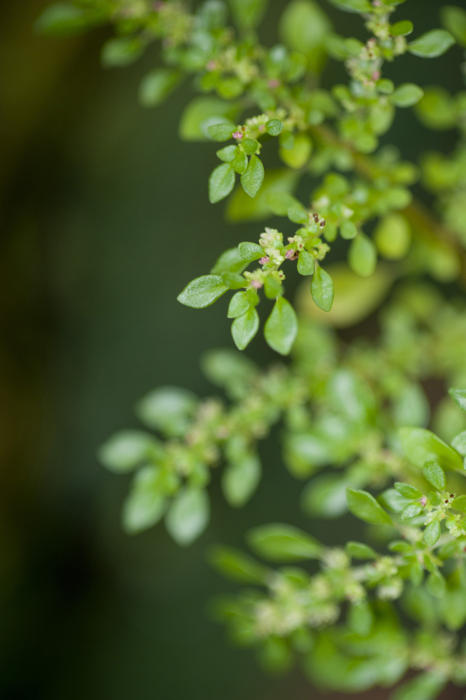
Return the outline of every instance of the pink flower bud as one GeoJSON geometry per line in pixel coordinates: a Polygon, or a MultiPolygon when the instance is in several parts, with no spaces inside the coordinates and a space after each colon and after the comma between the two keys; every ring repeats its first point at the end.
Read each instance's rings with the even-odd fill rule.
{"type": "Polygon", "coordinates": [[[421,505],[424,507],[426,506],[427,501],[427,497],[425,496],[423,496],[420,500],[421,505]]]}
{"type": "Polygon", "coordinates": [[[380,76],[380,71],[377,70],[372,73],[372,79],[375,81],[379,80],[380,76]]]}
{"type": "Polygon", "coordinates": [[[264,256],[260,258],[259,262],[262,266],[263,265],[267,264],[270,260],[271,259],[267,256],[264,256]]]}
{"type": "Polygon", "coordinates": [[[243,137],[243,132],[239,130],[234,132],[233,131],[232,137],[237,140],[241,140],[243,137]]]}
{"type": "Polygon", "coordinates": [[[286,259],[291,260],[293,260],[296,256],[296,251],[292,250],[294,249],[291,249],[287,250],[285,255],[286,259]]]}
{"type": "Polygon", "coordinates": [[[262,286],[262,282],[258,280],[252,280],[251,282],[251,286],[256,289],[260,289],[262,286]]]}

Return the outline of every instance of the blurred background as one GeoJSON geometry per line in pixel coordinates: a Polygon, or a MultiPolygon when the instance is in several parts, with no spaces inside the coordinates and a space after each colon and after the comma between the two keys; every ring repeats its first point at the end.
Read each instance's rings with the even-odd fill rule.
{"type": "MultiPolygon", "coordinates": [[[[207,348],[231,344],[222,303],[200,314],[178,305],[176,295],[189,279],[209,269],[217,255],[230,244],[258,237],[257,225],[234,226],[224,223],[221,205],[209,206],[206,181],[214,163],[214,145],[180,143],[177,133],[180,112],[192,96],[183,89],[156,111],[144,110],[137,103],[137,84],[144,71],[158,62],[156,51],[130,69],[102,70],[98,55],[107,30],[65,39],[42,38],[34,32],[34,22],[46,2],[38,0],[3,4],[0,28],[1,84],[1,129],[0,354],[1,430],[0,515],[0,697],[11,699],[184,699],[261,700],[319,698],[298,672],[282,677],[265,676],[249,651],[238,650],[225,639],[224,630],[208,617],[208,600],[229,586],[208,568],[204,555],[211,542],[241,545],[245,529],[270,520],[288,521],[319,533],[319,523],[309,523],[295,508],[302,487],[281,468],[276,447],[269,443],[262,452],[267,477],[250,504],[238,512],[227,507],[214,480],[212,524],[207,533],[187,551],[176,547],[162,526],[132,538],[121,533],[119,513],[129,482],[104,471],[96,461],[97,448],[115,429],[138,426],[132,408],[143,393],[159,385],[181,385],[205,395],[213,391],[201,374],[198,359],[207,348]]],[[[440,83],[454,90],[461,86],[459,49],[455,48],[438,61],[403,58],[389,75],[424,85],[440,83]]],[[[426,132],[408,111],[388,135],[401,145],[407,158],[415,160],[426,146],[449,149],[452,134],[426,132]]],[[[406,3],[398,16],[414,20],[418,33],[439,25],[440,0],[406,3]]],[[[275,24],[286,0],[274,0],[263,30],[264,42],[276,42],[275,24]]],[[[329,10],[338,31],[362,35],[358,18],[329,10]]],[[[260,339],[251,352],[262,365],[273,358],[260,339]]],[[[328,67],[325,77],[333,81],[342,68],[328,67]]],[[[326,524],[325,540],[338,538],[326,524]]],[[[386,698],[389,693],[373,691],[369,698],[386,698]]],[[[461,692],[445,691],[444,698],[462,697],[461,692]]]]}

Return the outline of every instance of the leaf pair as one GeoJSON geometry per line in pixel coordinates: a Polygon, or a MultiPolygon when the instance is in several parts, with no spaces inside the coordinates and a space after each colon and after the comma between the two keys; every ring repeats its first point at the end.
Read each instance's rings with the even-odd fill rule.
{"type": "MultiPolygon", "coordinates": [[[[209,179],[209,199],[211,203],[215,203],[227,197],[233,189],[235,182],[235,168],[233,162],[225,162],[214,169],[209,179]]],[[[255,197],[261,186],[264,178],[264,168],[261,160],[256,155],[252,155],[246,168],[240,176],[241,185],[245,193],[252,198],[255,197]]]]}
{"type": "MultiPolygon", "coordinates": [[[[279,296],[276,300],[273,309],[266,322],[264,328],[264,337],[269,346],[277,352],[284,355],[289,353],[296,337],[298,328],[297,318],[294,310],[290,303],[283,297],[279,296]]],[[[256,334],[259,328],[259,317],[255,308],[251,308],[234,320],[232,326],[232,333],[233,339],[239,350],[244,350],[256,334]]]]}

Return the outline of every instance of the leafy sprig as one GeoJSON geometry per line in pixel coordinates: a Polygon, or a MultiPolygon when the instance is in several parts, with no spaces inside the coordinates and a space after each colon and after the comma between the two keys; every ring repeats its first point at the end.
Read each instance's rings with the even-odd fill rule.
{"type": "MultiPolygon", "coordinates": [[[[266,178],[261,152],[263,139],[278,138],[280,159],[291,169],[328,169],[331,164],[327,136],[321,141],[323,122],[334,123],[343,145],[349,142],[356,153],[371,153],[377,148],[379,136],[388,130],[394,117],[394,108],[414,105],[423,95],[422,89],[411,83],[396,86],[382,75],[383,64],[409,52],[417,56],[431,58],[443,54],[454,41],[448,31],[439,28],[411,41],[412,24],[405,20],[392,23],[392,14],[397,4],[384,0],[377,2],[336,2],[341,9],[361,13],[370,36],[366,42],[313,31],[330,27],[327,18],[316,5],[295,0],[287,8],[280,23],[285,46],[263,47],[248,33],[255,28],[265,10],[265,2],[257,5],[260,11],[251,10],[247,1],[237,0],[231,6],[238,33],[228,26],[224,3],[205,3],[191,14],[182,2],[161,2],[147,5],[130,0],[117,4],[103,2],[82,6],[78,3],[64,3],[48,8],[39,22],[41,28],[55,33],[107,21],[113,22],[120,36],[107,42],[103,50],[104,65],[125,65],[136,60],[153,41],[161,39],[163,57],[168,67],[150,72],[141,85],[141,101],[148,106],[160,103],[187,75],[195,75],[198,88],[203,92],[216,92],[219,99],[207,98],[187,109],[190,115],[183,118],[181,131],[190,138],[200,133],[213,140],[234,142],[216,152],[222,162],[213,170],[209,182],[209,198],[214,204],[233,192],[237,174],[242,188],[248,197],[257,198],[266,178]],[[314,85],[325,53],[345,63],[350,79],[349,85],[335,85],[330,93],[314,85]],[[252,109],[261,111],[238,125],[233,117],[252,109]],[[294,38],[295,32],[306,37],[298,43],[294,38]],[[312,133],[319,129],[315,144],[312,133]],[[193,125],[193,109],[198,122],[193,125]]],[[[332,173],[314,196],[310,208],[272,196],[270,210],[303,225],[305,238],[297,270],[313,276],[311,288],[315,302],[324,310],[330,310],[334,294],[330,277],[314,260],[321,260],[339,230],[341,237],[352,240],[348,256],[350,266],[361,275],[372,275],[377,257],[373,240],[361,230],[363,225],[375,217],[386,216],[378,238],[381,250],[391,258],[404,257],[409,247],[410,229],[399,219],[385,219],[392,210],[409,207],[410,195],[405,187],[387,189],[386,181],[356,182],[349,190],[342,177],[332,173]],[[325,222],[324,242],[308,240],[314,215],[325,222]],[[387,243],[395,226],[400,231],[394,244],[387,243]]],[[[275,269],[251,278],[251,282],[262,283],[268,297],[279,300],[266,327],[280,330],[266,333],[266,339],[287,354],[294,338],[290,328],[296,325],[287,301],[281,298],[281,271],[275,269]],[[286,316],[285,330],[275,321],[286,316]]],[[[239,278],[226,282],[208,276],[194,280],[178,299],[197,308],[206,306],[205,300],[219,297],[223,286],[234,290],[239,278]],[[205,291],[196,300],[190,290],[205,291]]],[[[244,349],[257,331],[258,320],[252,293],[249,308],[234,322],[236,345],[244,349]]],[[[349,149],[346,168],[355,160],[349,149]]],[[[403,185],[410,184],[413,177],[409,174],[403,185]]],[[[334,155],[343,166],[341,155],[334,155]]]]}
{"type": "Polygon", "coordinates": [[[222,491],[231,505],[240,506],[251,498],[261,479],[260,441],[280,426],[284,463],[293,476],[308,480],[302,495],[302,508],[313,517],[337,517],[349,511],[379,537],[376,545],[353,541],[336,549],[289,525],[273,524],[254,529],[247,538],[252,551],[266,561],[289,564],[278,571],[230,548],[216,548],[212,562],[231,578],[257,587],[217,607],[239,642],[256,645],[266,666],[285,669],[296,654],[316,684],[356,693],[374,685],[394,685],[409,668],[420,673],[394,693],[395,700],[430,700],[449,682],[466,684],[466,660],[459,630],[466,620],[466,432],[464,428],[465,389],[452,389],[430,417],[425,382],[441,376],[449,386],[465,387],[466,327],[461,305],[445,303],[428,287],[419,284],[403,289],[380,317],[380,337],[376,344],[360,339],[343,350],[325,324],[343,327],[366,317],[386,295],[397,276],[426,273],[441,281],[465,280],[466,93],[450,96],[441,88],[426,88],[407,81],[397,85],[383,74],[385,65],[406,55],[434,59],[455,43],[466,47],[466,11],[450,5],[440,12],[445,27],[416,36],[412,22],[392,15],[405,0],[330,0],[339,9],[361,15],[368,36],[363,39],[337,35],[321,6],[312,0],[291,0],[278,24],[281,43],[267,48],[258,41],[256,30],[267,8],[267,0],[207,0],[193,10],[182,0],[77,0],[50,5],[38,21],[39,28],[52,34],[69,33],[104,24],[113,25],[115,35],[102,46],[103,66],[127,67],[158,42],[162,63],[143,77],[138,94],[143,106],[154,107],[189,80],[199,94],[186,107],[179,126],[182,139],[215,143],[218,162],[208,180],[208,195],[212,204],[228,199],[226,210],[229,220],[266,220],[256,242],[242,242],[221,254],[209,274],[193,279],[177,298],[188,307],[205,308],[231,290],[227,314],[236,348],[245,349],[261,326],[257,309],[263,296],[274,304],[264,324],[265,341],[281,356],[294,351],[290,365],[263,372],[237,352],[212,351],[203,361],[207,377],[225,390],[229,400],[200,400],[184,389],[165,388],[149,393],[136,408],[145,429],[118,432],[100,450],[101,461],[114,472],[134,474],[122,521],[128,532],[140,532],[164,518],[168,532],[182,546],[199,537],[209,521],[208,485],[212,468],[223,466],[222,491]],[[422,123],[433,129],[455,129],[460,137],[452,155],[426,154],[418,169],[390,146],[378,146],[401,110],[415,106],[422,123]],[[296,305],[285,297],[285,273],[295,264],[298,275],[310,278],[296,305]],[[327,59],[344,62],[347,82],[326,88],[320,74],[327,59]],[[411,187],[418,180],[434,197],[432,212],[413,198],[411,187]],[[343,239],[349,268],[332,264],[327,257],[338,238],[343,239]],[[272,151],[283,165],[269,168],[272,151]],[[409,629],[399,621],[406,616],[413,619],[409,629]],[[311,562],[312,572],[293,565],[311,562]],[[307,200],[296,196],[297,189],[308,191],[307,200]],[[272,216],[284,219],[276,229],[272,216]]]}

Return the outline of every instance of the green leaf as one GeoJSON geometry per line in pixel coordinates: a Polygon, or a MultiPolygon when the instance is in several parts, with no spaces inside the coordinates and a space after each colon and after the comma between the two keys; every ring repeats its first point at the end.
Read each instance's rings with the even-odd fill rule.
{"type": "MultiPolygon", "coordinates": [[[[268,197],[270,209],[270,212],[279,216],[288,216],[292,221],[296,222],[296,217],[299,216],[302,223],[302,216],[303,210],[306,211],[304,207],[288,192],[281,189],[280,191],[274,192],[272,196],[268,197]]],[[[287,172],[290,173],[289,169],[287,172]]]]}
{"type": "Polygon", "coordinates": [[[434,547],[439,539],[441,532],[441,527],[439,521],[433,521],[428,525],[424,531],[423,536],[424,542],[430,547],[434,547]]]}
{"type": "Polygon", "coordinates": [[[405,256],[408,251],[411,241],[411,231],[408,223],[404,216],[398,213],[391,213],[380,220],[375,232],[375,241],[378,249],[381,254],[388,259],[392,260],[396,260],[405,256]]]}
{"type": "Polygon", "coordinates": [[[395,512],[400,512],[404,509],[410,504],[411,500],[401,495],[398,490],[392,489],[388,489],[381,495],[381,500],[384,506],[395,512]]]}
{"type": "Polygon", "coordinates": [[[404,684],[397,690],[393,696],[393,700],[435,700],[446,683],[445,677],[435,671],[428,671],[417,676],[413,679],[404,684]]]}
{"type": "Polygon", "coordinates": [[[308,162],[312,149],[312,143],[309,137],[304,134],[298,134],[292,137],[291,146],[285,146],[284,143],[280,143],[279,151],[280,157],[283,162],[291,168],[296,169],[301,169],[308,162]]]}
{"type": "Polygon", "coordinates": [[[233,167],[228,163],[223,163],[215,168],[211,174],[209,180],[209,200],[211,203],[215,203],[225,198],[233,189],[235,182],[235,173],[233,167]]]}
{"type": "Polygon", "coordinates": [[[283,637],[275,636],[268,636],[262,643],[259,653],[259,659],[262,666],[267,672],[278,674],[289,670],[292,663],[292,654],[288,643],[283,637]]]}
{"type": "Polygon", "coordinates": [[[35,24],[36,30],[45,34],[57,36],[69,35],[78,33],[91,26],[95,26],[105,20],[105,14],[97,10],[86,9],[77,7],[71,2],[59,2],[46,7],[40,15],[35,24]]]}
{"type": "Polygon", "coordinates": [[[409,520],[418,516],[422,511],[422,506],[419,504],[415,504],[411,503],[402,511],[401,516],[402,520],[409,520]]]}
{"type": "Polygon", "coordinates": [[[248,196],[252,198],[257,194],[263,182],[264,176],[264,168],[260,159],[254,154],[250,159],[249,164],[245,172],[241,176],[241,184],[243,189],[248,196]]]}
{"type": "Polygon", "coordinates": [[[361,233],[359,233],[357,237],[353,240],[349,250],[349,264],[352,270],[357,274],[363,277],[369,277],[374,273],[377,260],[376,251],[372,242],[368,237],[361,233]]]}
{"type": "Polygon", "coordinates": [[[290,303],[284,297],[278,297],[275,303],[272,311],[265,324],[264,330],[264,334],[266,341],[270,347],[280,354],[285,355],[289,353],[296,337],[298,328],[297,320],[295,312],[290,303]]]}
{"type": "Polygon", "coordinates": [[[466,514],[466,495],[461,495],[457,497],[452,501],[452,508],[453,508],[461,512],[466,514]]]}
{"type": "Polygon", "coordinates": [[[421,387],[415,383],[406,383],[400,387],[399,393],[394,397],[393,404],[393,417],[397,426],[407,426],[412,425],[417,426],[424,425],[428,422],[429,416],[429,404],[421,387]]]}
{"type": "Polygon", "coordinates": [[[263,253],[261,246],[256,243],[246,241],[239,243],[238,247],[240,254],[244,260],[248,260],[248,263],[252,262],[262,257],[263,253]]]}
{"type": "Polygon", "coordinates": [[[350,489],[350,487],[347,491],[348,508],[354,515],[362,520],[371,524],[391,524],[391,518],[370,493],[362,490],[350,489]]]}
{"type": "Polygon", "coordinates": [[[229,76],[221,77],[216,81],[216,88],[217,92],[222,98],[227,99],[233,99],[238,97],[242,94],[244,90],[244,86],[242,81],[239,77],[234,75],[229,76]]]}
{"type": "MultiPolygon", "coordinates": [[[[309,223],[309,212],[301,203],[290,196],[289,195],[287,200],[282,198],[282,202],[278,202],[278,210],[280,210],[282,205],[286,205],[285,211],[283,212],[292,222],[296,223],[305,224],[309,223]]],[[[280,213],[280,211],[276,211],[274,202],[274,213],[280,213]]]]}
{"type": "Polygon", "coordinates": [[[262,249],[257,243],[241,242],[236,248],[228,249],[219,257],[211,271],[212,273],[221,274],[226,272],[237,273],[241,272],[252,262],[259,259],[264,254],[262,249]]]}
{"type": "Polygon", "coordinates": [[[450,33],[454,36],[456,40],[461,46],[466,47],[466,10],[457,6],[447,6],[440,9],[442,21],[443,24],[450,33]]]}
{"type": "Polygon", "coordinates": [[[239,28],[243,30],[247,30],[255,28],[261,20],[267,7],[267,0],[229,0],[231,7],[234,19],[239,28]]]}
{"type": "MultiPolygon", "coordinates": [[[[453,127],[456,123],[457,117],[457,110],[454,99],[444,88],[436,86],[426,89],[423,99],[417,106],[417,113],[421,120],[428,126],[433,129],[444,129],[453,127]]],[[[429,169],[434,171],[434,177],[436,177],[439,170],[442,176],[442,169],[445,170],[445,161],[434,154],[429,155],[424,156],[424,170],[426,170],[428,164],[433,163],[429,169]]],[[[450,171],[447,163],[446,173],[448,178],[450,171]]],[[[427,179],[427,172],[425,176],[427,179]]]]}
{"type": "Polygon", "coordinates": [[[229,145],[224,147],[216,152],[217,157],[224,162],[230,163],[234,160],[238,149],[236,145],[229,145]]]}
{"type": "MultiPolygon", "coordinates": [[[[319,467],[328,464],[332,458],[331,446],[325,438],[310,431],[303,433],[292,433],[286,437],[286,456],[287,466],[294,476],[298,478],[308,475],[313,472],[319,467]]],[[[315,482],[314,480],[303,495],[305,507],[312,507],[309,497],[309,490],[315,482]]],[[[332,505],[336,505],[333,500],[332,505]]],[[[346,504],[343,510],[346,510],[346,504]]],[[[323,475],[320,479],[324,479],[323,475]]]]}
{"type": "Polygon", "coordinates": [[[445,580],[442,575],[439,571],[433,571],[429,576],[426,583],[426,588],[431,594],[437,598],[441,598],[445,595],[446,584],[445,580]]]}
{"type": "Polygon", "coordinates": [[[294,51],[305,54],[308,58],[310,69],[314,72],[321,69],[325,60],[325,53],[324,48],[325,38],[331,29],[331,25],[326,15],[315,1],[307,0],[294,0],[287,4],[279,24],[280,35],[285,45],[294,51]]]}
{"type": "Polygon", "coordinates": [[[370,547],[366,544],[352,541],[349,541],[345,547],[346,552],[351,558],[356,559],[377,559],[377,553],[370,547]]]}
{"type": "MultiPolygon", "coordinates": [[[[375,685],[391,686],[398,681],[405,671],[407,663],[396,651],[403,642],[403,638],[395,620],[383,619],[382,615],[377,615],[377,622],[367,639],[345,634],[344,630],[320,630],[311,653],[306,656],[306,668],[317,685],[348,693],[354,693],[356,697],[360,697],[360,693],[371,688],[375,685]]],[[[368,694],[374,698],[376,693],[372,692],[368,694]]]]}
{"type": "Polygon", "coordinates": [[[204,308],[210,305],[228,290],[223,281],[221,275],[209,274],[197,278],[191,281],[178,296],[177,299],[181,304],[194,308],[204,308]]]}
{"type": "Polygon", "coordinates": [[[204,490],[191,487],[187,487],[178,494],[172,503],[169,509],[165,519],[167,530],[174,540],[180,545],[188,545],[200,535],[204,530],[208,523],[210,514],[210,509],[208,497],[204,490]]]}
{"type": "MultiPolygon", "coordinates": [[[[236,221],[257,220],[267,218],[274,210],[274,203],[280,199],[280,201],[294,189],[299,174],[288,169],[280,169],[278,170],[268,170],[265,174],[262,186],[255,198],[251,199],[241,188],[237,188],[230,199],[227,206],[227,218],[231,221],[236,221]]],[[[289,204],[287,200],[287,205],[283,215],[285,215],[289,204]]]]}
{"type": "Polygon", "coordinates": [[[327,395],[329,400],[335,411],[345,416],[350,422],[365,423],[372,416],[374,409],[374,396],[367,382],[350,369],[343,368],[334,370],[328,382],[327,389],[327,395]]]}
{"type": "Polygon", "coordinates": [[[248,556],[232,548],[221,546],[223,547],[215,547],[210,553],[209,559],[212,565],[222,574],[231,579],[242,583],[263,584],[267,579],[268,572],[266,568],[248,556]]]}
{"type": "Polygon", "coordinates": [[[143,432],[134,430],[126,430],[115,434],[107,441],[102,446],[99,450],[98,456],[103,465],[112,471],[117,472],[126,472],[130,471],[143,460],[149,456],[154,445],[154,439],[150,436],[143,432]]]}
{"type": "Polygon", "coordinates": [[[147,394],[138,404],[136,410],[138,416],[145,425],[159,430],[170,435],[183,435],[188,427],[197,407],[197,399],[192,393],[186,390],[174,387],[161,387],[147,394]]]}
{"type": "Polygon", "coordinates": [[[120,67],[130,65],[140,57],[143,51],[145,45],[139,37],[131,36],[110,39],[104,44],[101,55],[102,64],[106,67],[120,67]]]}
{"type": "MultiPolygon", "coordinates": [[[[347,511],[346,493],[347,481],[339,476],[332,474],[322,474],[310,482],[304,490],[302,496],[302,504],[303,510],[313,516],[331,518],[338,517],[347,511]]],[[[293,441],[289,444],[293,445],[293,441]]]]}
{"type": "Polygon", "coordinates": [[[254,337],[259,329],[259,317],[255,309],[249,309],[248,311],[234,320],[231,327],[232,336],[236,346],[240,350],[244,350],[254,337]]]}
{"type": "Polygon", "coordinates": [[[412,33],[413,29],[413,23],[408,20],[403,20],[398,22],[391,26],[390,30],[391,36],[406,36],[412,33]]]}
{"type": "Polygon", "coordinates": [[[372,10],[371,3],[367,0],[331,0],[332,4],[333,4],[340,9],[348,12],[361,13],[371,12],[372,10]]]}
{"type": "Polygon", "coordinates": [[[452,447],[457,451],[464,457],[466,457],[466,430],[456,435],[453,439],[451,443],[452,447]]]}
{"type": "Polygon", "coordinates": [[[446,52],[455,42],[454,39],[448,31],[440,29],[435,29],[428,32],[412,42],[408,46],[408,51],[417,56],[427,58],[431,58],[439,56],[446,52]]]}
{"type": "Polygon", "coordinates": [[[391,102],[398,107],[408,107],[412,106],[421,100],[425,92],[417,85],[411,83],[407,83],[398,87],[390,97],[391,102]]]}
{"type": "Polygon", "coordinates": [[[235,124],[228,120],[222,119],[215,123],[211,123],[206,130],[208,134],[211,139],[220,142],[225,141],[230,139],[235,128],[235,124]]]}
{"type": "Polygon", "coordinates": [[[379,92],[383,94],[390,95],[394,90],[394,85],[392,81],[388,79],[380,79],[377,83],[377,88],[379,92]]]}
{"type": "Polygon", "coordinates": [[[304,276],[308,276],[313,274],[315,269],[315,259],[313,255],[305,250],[301,250],[298,256],[297,267],[298,273],[304,276]]]}
{"type": "Polygon", "coordinates": [[[259,143],[256,139],[246,138],[241,142],[241,144],[242,148],[246,154],[250,156],[255,154],[257,151],[259,147],[259,143]]]}
{"type": "Polygon", "coordinates": [[[312,297],[317,306],[324,311],[330,311],[333,303],[334,295],[334,290],[333,281],[331,277],[321,266],[316,263],[315,271],[311,283],[311,291],[312,297]]]}
{"type": "Polygon", "coordinates": [[[358,229],[355,223],[348,220],[344,220],[340,227],[340,234],[343,239],[354,239],[358,233],[358,229]]]}
{"type": "Polygon", "coordinates": [[[466,411],[466,389],[449,388],[449,394],[464,411],[466,411]]]}
{"type": "Polygon", "coordinates": [[[394,487],[404,498],[418,500],[424,495],[415,487],[408,483],[400,482],[395,482],[394,487]]]}
{"type": "Polygon", "coordinates": [[[239,113],[239,108],[235,103],[224,101],[218,98],[212,97],[197,97],[189,103],[182,115],[179,128],[180,137],[184,140],[191,141],[203,141],[209,139],[207,129],[212,124],[218,123],[223,118],[229,120],[235,120],[239,113]]]}
{"type": "Polygon", "coordinates": [[[276,524],[271,524],[258,527],[249,532],[248,537],[248,542],[251,548],[258,554],[267,560],[283,562],[296,561],[319,557],[322,548],[320,544],[313,538],[306,533],[298,529],[288,525],[276,524]]]}
{"type": "Polygon", "coordinates": [[[367,636],[371,629],[374,621],[371,607],[366,599],[362,599],[361,601],[354,603],[350,606],[348,617],[348,625],[350,629],[360,636],[367,636]]]}
{"type": "Polygon", "coordinates": [[[229,318],[236,318],[246,313],[249,309],[250,305],[250,301],[247,292],[243,291],[238,291],[240,292],[235,293],[231,299],[228,309],[227,316],[229,318]]]}
{"type": "Polygon", "coordinates": [[[245,153],[237,147],[234,159],[232,161],[232,165],[236,172],[243,175],[246,171],[248,166],[248,159],[245,153]]]}
{"type": "Polygon", "coordinates": [[[166,499],[164,495],[160,490],[158,469],[153,467],[145,467],[138,472],[133,480],[131,490],[124,504],[123,511],[123,526],[126,531],[131,534],[135,534],[156,524],[164,514],[166,506],[166,499]]]}
{"type": "Polygon", "coordinates": [[[243,506],[250,498],[256,489],[261,477],[261,465],[256,455],[250,454],[243,454],[228,465],[223,475],[222,485],[224,494],[229,504],[233,506],[243,506]]]}
{"type": "Polygon", "coordinates": [[[139,92],[139,99],[142,105],[146,107],[152,107],[162,103],[176,87],[179,83],[180,79],[180,74],[176,71],[168,69],[158,69],[152,71],[146,75],[140,83],[139,92]]]}
{"type": "Polygon", "coordinates": [[[303,316],[315,319],[321,323],[338,327],[348,327],[368,316],[381,302],[386,295],[393,281],[393,273],[388,267],[379,264],[374,274],[369,278],[362,278],[351,271],[346,264],[339,263],[331,265],[328,269],[334,282],[335,290],[335,297],[333,305],[329,312],[324,312],[312,302],[307,284],[303,284],[298,295],[298,307],[303,316]]]}
{"type": "Polygon", "coordinates": [[[230,391],[233,389],[235,394],[239,391],[241,396],[245,390],[249,390],[252,384],[257,376],[258,370],[254,363],[243,354],[231,349],[217,349],[208,351],[203,357],[202,362],[202,369],[207,378],[213,383],[230,391]]]}
{"type": "Polygon", "coordinates": [[[421,468],[430,462],[436,462],[441,466],[448,469],[464,472],[463,461],[460,455],[454,449],[450,447],[433,433],[426,429],[411,427],[401,428],[399,432],[402,448],[405,455],[411,462],[421,468]]]}
{"type": "Polygon", "coordinates": [[[445,489],[446,483],[445,473],[438,463],[434,461],[432,461],[425,464],[423,468],[423,474],[427,481],[434,486],[437,490],[441,490],[445,489]]]}
{"type": "Polygon", "coordinates": [[[273,120],[269,120],[266,124],[266,130],[269,135],[276,136],[280,134],[282,130],[283,126],[281,121],[277,119],[271,119],[273,120]]]}

